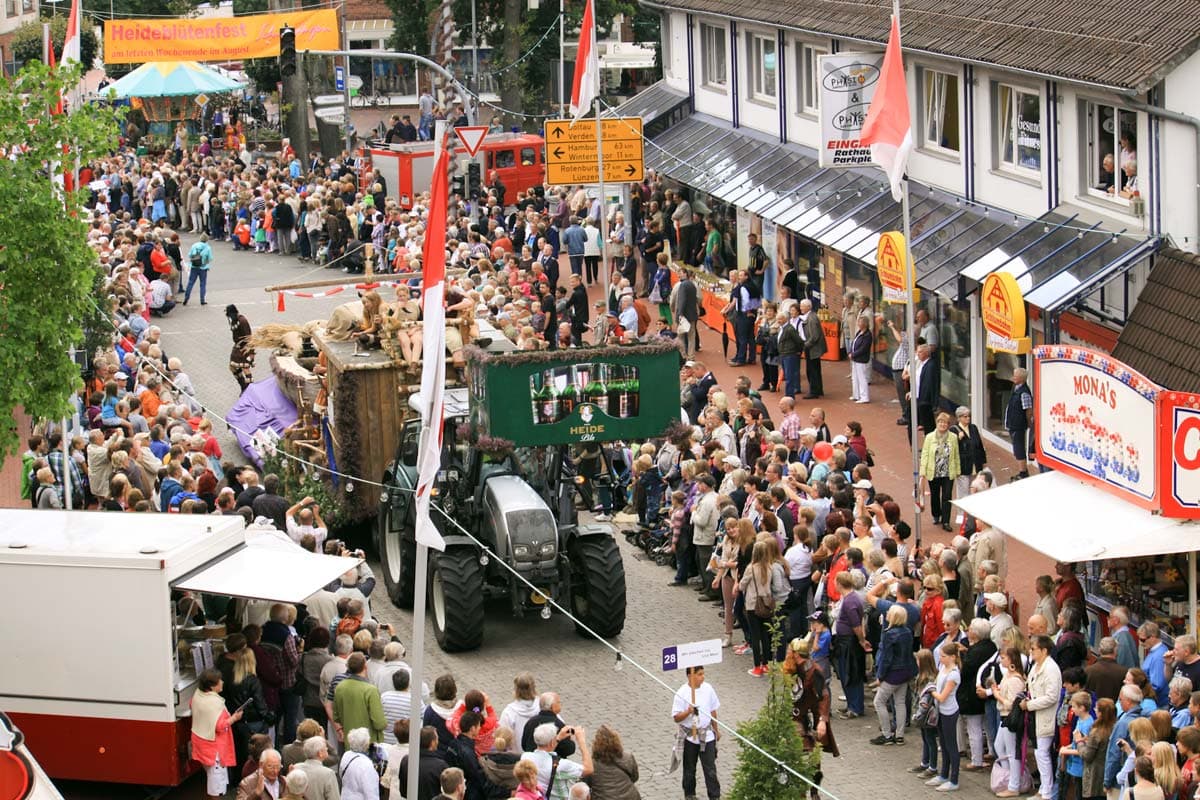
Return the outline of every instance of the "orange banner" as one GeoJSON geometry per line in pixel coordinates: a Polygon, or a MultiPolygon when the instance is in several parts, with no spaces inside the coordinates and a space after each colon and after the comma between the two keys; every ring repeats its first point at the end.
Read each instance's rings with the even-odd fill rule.
{"type": "Polygon", "coordinates": [[[251,58],[277,57],[279,53],[279,29],[286,24],[296,28],[296,50],[334,50],[340,47],[337,13],[333,8],[208,19],[118,19],[110,21],[104,26],[104,61],[109,64],[172,61],[235,61],[251,58]]]}

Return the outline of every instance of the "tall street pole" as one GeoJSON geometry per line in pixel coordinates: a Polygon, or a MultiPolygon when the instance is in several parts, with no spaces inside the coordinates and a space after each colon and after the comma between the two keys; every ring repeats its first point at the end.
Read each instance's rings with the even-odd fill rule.
{"type": "MultiPolygon", "coordinates": [[[[559,113],[560,117],[564,117],[566,113],[567,101],[567,94],[565,84],[565,0],[559,0],[559,38],[560,56],[558,68],[558,78],[560,93],[560,108],[559,113]]],[[[597,124],[599,124],[599,118],[597,115],[597,124]]]]}
{"type": "Polygon", "coordinates": [[[597,149],[598,179],[600,211],[601,243],[601,267],[604,277],[604,307],[606,314],[609,307],[611,273],[608,260],[608,246],[609,230],[607,218],[605,183],[605,170],[603,154],[603,136],[600,98],[597,94],[594,103],[597,149]]]}
{"type": "MultiPolygon", "coordinates": [[[[904,258],[903,273],[906,286],[905,319],[905,335],[909,343],[910,385],[910,400],[909,415],[911,430],[911,457],[914,504],[923,505],[923,497],[920,479],[920,447],[918,419],[917,413],[918,403],[917,380],[920,367],[915,350],[916,344],[914,296],[916,290],[915,281],[915,269],[910,268],[913,262],[911,251],[911,221],[909,191],[909,181],[906,176],[903,181],[902,208],[902,219],[904,242],[904,258]]],[[[913,529],[917,548],[921,546],[921,528],[923,511],[919,510],[914,516],[913,529]]]]}

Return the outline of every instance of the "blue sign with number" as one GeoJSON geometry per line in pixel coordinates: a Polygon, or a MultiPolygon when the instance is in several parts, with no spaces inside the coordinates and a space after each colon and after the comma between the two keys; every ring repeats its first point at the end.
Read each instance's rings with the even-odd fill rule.
{"type": "Polygon", "coordinates": [[[677,646],[671,646],[663,649],[662,654],[662,671],[669,671],[678,669],[677,646]]]}
{"type": "Polygon", "coordinates": [[[337,91],[345,91],[345,74],[344,67],[337,66],[335,69],[335,87],[337,91]]]}

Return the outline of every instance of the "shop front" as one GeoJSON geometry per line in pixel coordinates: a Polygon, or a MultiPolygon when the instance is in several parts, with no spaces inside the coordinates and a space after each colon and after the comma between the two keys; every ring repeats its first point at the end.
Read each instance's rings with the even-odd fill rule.
{"type": "Polygon", "coordinates": [[[1116,360],[1093,350],[1066,345],[1034,347],[1031,355],[1039,390],[1035,395],[1036,458],[1054,470],[953,501],[966,513],[1055,560],[1075,564],[1092,620],[1092,641],[1107,633],[1107,613],[1116,604],[1128,607],[1135,623],[1154,620],[1170,635],[1197,631],[1197,551],[1200,539],[1200,396],[1165,390],[1116,360]]]}
{"type": "MultiPolygon", "coordinates": [[[[1080,341],[1077,332],[1087,326],[1063,324],[1100,298],[1096,319],[1119,325],[1132,304],[1130,274],[1158,248],[1157,238],[1114,232],[1071,211],[1052,212],[1034,220],[975,203],[936,188],[911,184],[911,249],[917,270],[919,335],[935,346],[944,409],[967,406],[997,442],[1007,440],[1001,423],[1016,366],[1027,366],[1025,354],[988,349],[978,293],[987,275],[1000,270],[1012,274],[1023,293],[1027,331],[1033,345],[1080,341]]],[[[775,266],[792,260],[802,279],[803,293],[814,301],[827,325],[838,325],[843,317],[844,299],[850,292],[867,299],[876,319],[874,369],[890,378],[892,359],[898,345],[886,323],[890,321],[903,331],[904,306],[885,302],[874,257],[881,233],[902,228],[901,211],[877,170],[822,169],[814,151],[750,129],[730,129],[726,122],[700,114],[689,114],[666,126],[660,114],[648,117],[657,132],[646,147],[646,160],[671,188],[685,188],[695,212],[712,216],[736,246],[740,263],[745,263],[747,234],[755,233],[775,266]]],[[[671,118],[680,117],[682,105],[671,105],[671,118]]],[[[1095,346],[1112,346],[1109,342],[1087,341],[1095,346]]],[[[843,339],[845,325],[834,337],[843,339]]]]}
{"type": "MultiPolygon", "coordinates": [[[[745,263],[747,235],[756,234],[781,279],[788,259],[796,266],[802,294],[818,308],[831,343],[844,343],[842,322],[845,299],[851,294],[865,298],[876,316],[875,370],[890,377],[892,358],[899,343],[887,333],[889,320],[903,330],[904,305],[885,302],[875,263],[875,252],[881,233],[901,228],[901,210],[875,172],[822,169],[812,151],[795,145],[782,145],[765,135],[743,129],[735,132],[710,118],[694,114],[663,130],[646,149],[647,164],[663,177],[668,188],[684,188],[695,213],[710,214],[737,246],[739,263],[745,263]]],[[[927,289],[921,267],[927,256],[969,245],[981,234],[1003,226],[999,212],[972,205],[941,190],[914,186],[912,205],[913,253],[918,265],[919,303],[932,321],[925,333],[941,341],[937,354],[942,368],[942,404],[949,408],[970,403],[971,387],[969,367],[973,327],[970,302],[927,289]]],[[[839,348],[831,347],[826,359],[840,359],[839,348]]],[[[719,300],[723,290],[718,283],[714,295],[719,300]]]]}

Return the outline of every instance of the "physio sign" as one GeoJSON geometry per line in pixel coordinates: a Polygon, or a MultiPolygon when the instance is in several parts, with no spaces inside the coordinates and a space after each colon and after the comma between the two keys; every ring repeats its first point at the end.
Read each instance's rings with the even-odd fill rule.
{"type": "Polygon", "coordinates": [[[906,302],[915,282],[915,271],[913,263],[908,254],[903,234],[895,231],[881,233],[876,252],[876,265],[883,291],[884,301],[901,303],[906,302]]]}
{"type": "Polygon", "coordinates": [[[240,16],[193,19],[112,19],[104,24],[104,60],[108,64],[183,61],[235,61],[251,58],[273,58],[279,56],[279,29],[287,24],[296,30],[296,50],[334,50],[341,47],[336,9],[317,9],[240,16]]]}
{"type": "Polygon", "coordinates": [[[872,163],[870,148],[859,140],[865,118],[879,80],[883,57],[883,53],[840,53],[819,56],[819,107],[822,141],[819,151],[819,164],[823,168],[864,166],[872,163]]]}
{"type": "Polygon", "coordinates": [[[1164,516],[1183,518],[1200,519],[1200,394],[1164,391],[1159,395],[1159,461],[1162,484],[1161,507],[1164,516]]]}
{"type": "Polygon", "coordinates": [[[1023,295],[1015,277],[1007,271],[996,271],[986,276],[981,293],[981,307],[982,319],[987,335],[987,347],[994,351],[1020,354],[1029,353],[1031,341],[1026,335],[1026,313],[1023,295]]]}

